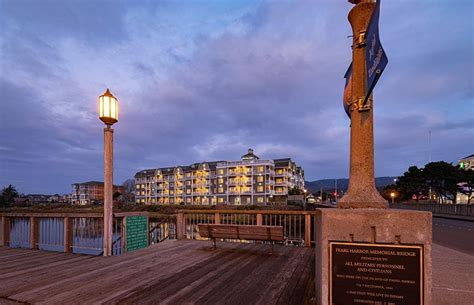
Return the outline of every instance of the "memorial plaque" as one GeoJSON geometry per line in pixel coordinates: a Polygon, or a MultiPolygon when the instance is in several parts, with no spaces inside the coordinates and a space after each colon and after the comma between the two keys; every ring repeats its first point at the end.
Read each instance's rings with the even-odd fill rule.
{"type": "Polygon", "coordinates": [[[127,252],[148,247],[148,216],[126,216],[126,248],[127,252]]]}
{"type": "Polygon", "coordinates": [[[423,247],[416,245],[397,245],[336,242],[329,242],[329,263],[330,269],[329,290],[329,304],[338,305],[362,304],[385,305],[423,305],[423,247]]]}

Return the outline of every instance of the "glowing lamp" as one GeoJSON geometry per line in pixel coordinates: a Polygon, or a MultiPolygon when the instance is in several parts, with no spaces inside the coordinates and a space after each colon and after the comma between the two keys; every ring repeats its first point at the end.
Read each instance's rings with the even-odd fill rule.
{"type": "Polygon", "coordinates": [[[99,96],[99,118],[107,125],[112,125],[118,121],[118,100],[113,96],[109,90],[108,88],[105,93],[103,95],[99,96]]]}

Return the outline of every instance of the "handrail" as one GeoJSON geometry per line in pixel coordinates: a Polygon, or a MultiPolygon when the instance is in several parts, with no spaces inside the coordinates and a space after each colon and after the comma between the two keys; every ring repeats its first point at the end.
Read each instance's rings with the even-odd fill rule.
{"type": "MultiPolygon", "coordinates": [[[[155,225],[151,230],[149,230],[148,234],[150,234],[159,228],[159,226],[165,223],[169,223],[170,222],[172,217],[168,217],[163,220],[155,225]]],[[[164,241],[170,238],[169,234],[162,239],[158,239],[157,243],[163,242],[164,241]]]]}
{"type": "Polygon", "coordinates": [[[0,212],[0,216],[9,217],[26,217],[49,218],[63,218],[67,217],[72,218],[100,218],[104,217],[103,212],[83,212],[85,213],[79,212],[0,212]]]}
{"type": "Polygon", "coordinates": [[[276,215],[316,215],[316,211],[295,211],[287,210],[289,211],[279,210],[179,210],[178,213],[191,214],[217,214],[215,213],[222,214],[264,214],[269,215],[267,214],[276,215]]]}

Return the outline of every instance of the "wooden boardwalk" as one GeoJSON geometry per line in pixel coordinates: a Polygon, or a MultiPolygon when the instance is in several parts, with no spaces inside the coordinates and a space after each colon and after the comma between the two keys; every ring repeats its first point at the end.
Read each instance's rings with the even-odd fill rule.
{"type": "Polygon", "coordinates": [[[260,244],[220,243],[215,251],[211,249],[211,241],[168,241],[121,256],[109,257],[100,257],[33,250],[0,248],[0,304],[14,302],[54,304],[89,304],[93,303],[122,304],[136,303],[143,304],[307,304],[314,294],[314,249],[310,248],[285,246],[275,246],[273,255],[268,255],[268,246],[260,244]]]}

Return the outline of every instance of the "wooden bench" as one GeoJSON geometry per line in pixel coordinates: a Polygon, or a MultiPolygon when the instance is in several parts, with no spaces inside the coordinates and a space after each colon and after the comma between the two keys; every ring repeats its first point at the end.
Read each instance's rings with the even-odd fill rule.
{"type": "Polygon", "coordinates": [[[277,241],[279,242],[284,241],[283,228],[282,226],[273,226],[251,225],[238,225],[216,224],[198,224],[198,229],[199,235],[203,238],[209,238],[213,240],[213,248],[216,249],[216,239],[234,239],[243,240],[266,241],[270,241],[270,254],[273,254],[273,243],[277,241]]]}

